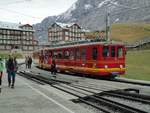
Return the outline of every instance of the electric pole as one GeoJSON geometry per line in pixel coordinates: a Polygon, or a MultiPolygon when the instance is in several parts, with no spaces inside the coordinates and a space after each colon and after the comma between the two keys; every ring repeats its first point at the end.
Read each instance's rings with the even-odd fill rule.
{"type": "Polygon", "coordinates": [[[106,10],[106,41],[110,41],[110,14],[108,10],[108,7],[106,10]]]}

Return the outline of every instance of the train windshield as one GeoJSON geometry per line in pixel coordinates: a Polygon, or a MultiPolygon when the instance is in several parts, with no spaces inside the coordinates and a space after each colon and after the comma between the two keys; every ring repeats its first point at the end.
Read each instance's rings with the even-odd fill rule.
{"type": "Polygon", "coordinates": [[[103,49],[103,57],[108,57],[109,55],[109,47],[108,46],[104,46],[103,49]]]}
{"type": "Polygon", "coordinates": [[[117,57],[122,58],[123,56],[123,48],[122,47],[118,47],[117,56],[117,57]]]}

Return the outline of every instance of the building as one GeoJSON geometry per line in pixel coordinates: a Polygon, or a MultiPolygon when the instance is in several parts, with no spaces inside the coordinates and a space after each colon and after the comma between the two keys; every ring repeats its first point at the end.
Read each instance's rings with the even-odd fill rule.
{"type": "Polygon", "coordinates": [[[33,51],[38,45],[38,41],[34,40],[34,31],[32,26],[28,24],[23,25],[19,24],[3,22],[0,22],[0,50],[11,50],[16,49],[24,51],[33,51]]]}
{"type": "Polygon", "coordinates": [[[85,38],[85,34],[84,30],[77,24],[75,23],[65,24],[67,23],[60,23],[56,22],[52,24],[48,29],[48,38],[49,42],[54,43],[58,43],[56,42],[62,43],[70,41],[75,41],[84,40],[85,38]]]}

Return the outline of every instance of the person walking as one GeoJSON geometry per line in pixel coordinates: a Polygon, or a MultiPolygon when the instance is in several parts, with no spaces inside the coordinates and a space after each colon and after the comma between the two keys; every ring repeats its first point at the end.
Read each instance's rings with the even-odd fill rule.
{"type": "Polygon", "coordinates": [[[31,69],[32,62],[32,58],[30,56],[28,60],[29,65],[29,69],[31,69]]]}
{"type": "Polygon", "coordinates": [[[14,60],[11,56],[8,60],[6,66],[7,64],[6,69],[7,67],[8,77],[8,86],[10,87],[11,85],[11,88],[14,88],[15,80],[16,73],[18,68],[18,65],[15,57],[14,60]]]}
{"type": "Polygon", "coordinates": [[[1,56],[0,58],[0,92],[1,94],[2,83],[2,79],[4,67],[4,66],[1,56]]]}
{"type": "Polygon", "coordinates": [[[26,55],[25,60],[26,69],[28,69],[28,57],[26,55]]]}
{"type": "Polygon", "coordinates": [[[57,69],[56,68],[56,64],[55,59],[52,59],[51,70],[51,74],[56,75],[57,69]]]}

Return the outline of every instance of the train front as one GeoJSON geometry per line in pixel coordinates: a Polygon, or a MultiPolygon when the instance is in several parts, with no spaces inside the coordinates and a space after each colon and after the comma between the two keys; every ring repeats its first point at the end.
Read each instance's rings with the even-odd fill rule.
{"type": "Polygon", "coordinates": [[[121,45],[114,44],[114,45],[112,44],[110,45],[103,45],[101,49],[102,49],[101,56],[99,60],[98,66],[100,70],[99,69],[99,74],[105,76],[114,77],[118,75],[122,75],[125,74],[125,59],[126,51],[125,46],[120,44],[121,45]]]}

